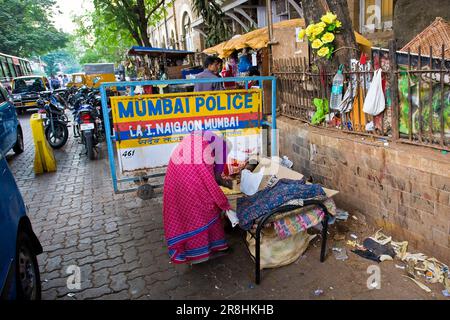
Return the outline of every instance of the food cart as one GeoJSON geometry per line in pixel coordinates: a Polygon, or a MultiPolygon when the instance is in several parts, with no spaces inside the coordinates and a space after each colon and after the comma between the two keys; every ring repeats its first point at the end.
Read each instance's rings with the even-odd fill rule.
{"type": "MultiPolygon", "coordinates": [[[[181,79],[189,78],[189,76],[200,72],[203,70],[201,66],[195,66],[194,59],[195,52],[190,51],[161,48],[133,46],[128,52],[129,63],[131,63],[137,75],[137,78],[141,80],[158,80],[181,79]]],[[[192,92],[194,86],[190,84],[177,85],[173,84],[168,86],[159,86],[159,93],[192,92]]],[[[152,90],[146,90],[146,93],[153,93],[158,91],[152,90]]]]}

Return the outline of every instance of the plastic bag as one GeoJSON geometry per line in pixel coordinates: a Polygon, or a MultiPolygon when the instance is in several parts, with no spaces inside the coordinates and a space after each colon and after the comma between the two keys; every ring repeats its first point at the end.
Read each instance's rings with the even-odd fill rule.
{"type": "Polygon", "coordinates": [[[241,192],[249,196],[251,196],[255,194],[258,190],[264,175],[264,168],[261,168],[263,169],[256,173],[252,173],[251,171],[247,170],[246,169],[241,172],[241,179],[240,188],[241,192]]]}
{"type": "Polygon", "coordinates": [[[247,72],[252,65],[250,60],[248,56],[242,56],[239,61],[238,67],[238,71],[241,72],[247,72]]]}
{"type": "Polygon", "coordinates": [[[383,92],[382,83],[382,71],[383,70],[379,69],[375,71],[374,76],[365,100],[364,103],[363,111],[368,114],[375,116],[379,115],[381,113],[385,110],[385,97],[383,92]]]}

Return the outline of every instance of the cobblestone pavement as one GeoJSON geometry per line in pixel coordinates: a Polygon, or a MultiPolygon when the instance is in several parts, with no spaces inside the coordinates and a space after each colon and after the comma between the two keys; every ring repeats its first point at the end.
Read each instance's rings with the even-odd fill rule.
{"type": "MultiPolygon", "coordinates": [[[[228,255],[206,263],[193,266],[175,266],[169,262],[162,226],[162,199],[160,195],[154,199],[146,201],[141,200],[133,193],[117,195],[113,192],[106,153],[106,146],[102,146],[100,160],[90,161],[81,153],[83,148],[71,137],[63,149],[55,151],[58,167],[58,172],[36,176],[33,171],[34,149],[27,114],[20,118],[25,134],[25,152],[20,156],[8,155],[8,161],[27,205],[34,229],[44,247],[44,252],[39,258],[44,299],[368,299],[418,299],[441,298],[440,287],[435,287],[436,294],[426,294],[413,283],[400,277],[400,271],[391,263],[382,263],[382,290],[369,290],[366,285],[368,275],[367,268],[372,263],[349,252],[350,259],[344,262],[335,260],[330,249],[326,263],[319,263],[320,238],[314,241],[304,256],[295,263],[282,268],[264,271],[261,286],[254,286],[254,266],[237,231],[229,235],[232,252],[228,255]],[[72,265],[81,267],[81,290],[71,290],[67,289],[67,268],[72,265]],[[323,295],[315,296],[314,291],[319,288],[325,291],[323,295]]],[[[331,239],[329,249],[334,244],[331,239]]]]}

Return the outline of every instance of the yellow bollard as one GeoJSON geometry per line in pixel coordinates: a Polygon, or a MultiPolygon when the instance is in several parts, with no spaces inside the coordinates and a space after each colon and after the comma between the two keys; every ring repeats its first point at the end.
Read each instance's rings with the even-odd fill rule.
{"type": "Polygon", "coordinates": [[[56,165],[56,161],[52,149],[48,143],[46,139],[44,131],[43,120],[40,115],[36,113],[32,115],[30,121],[33,137],[35,148],[35,155],[34,168],[35,174],[41,174],[45,172],[53,172],[57,170],[56,165]]]}

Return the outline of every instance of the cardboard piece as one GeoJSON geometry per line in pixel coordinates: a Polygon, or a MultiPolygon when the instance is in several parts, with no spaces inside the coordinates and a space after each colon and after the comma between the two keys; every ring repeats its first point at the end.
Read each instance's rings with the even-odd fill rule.
{"type": "MultiPolygon", "coordinates": [[[[282,179],[301,180],[304,176],[300,173],[280,165],[281,159],[276,157],[272,158],[260,157],[258,165],[254,171],[254,173],[260,172],[264,167],[264,176],[260,185],[260,191],[268,186],[271,178],[275,175],[278,179],[282,179]]],[[[338,194],[340,192],[332,189],[323,188],[328,198],[330,198],[338,194]]]]}

